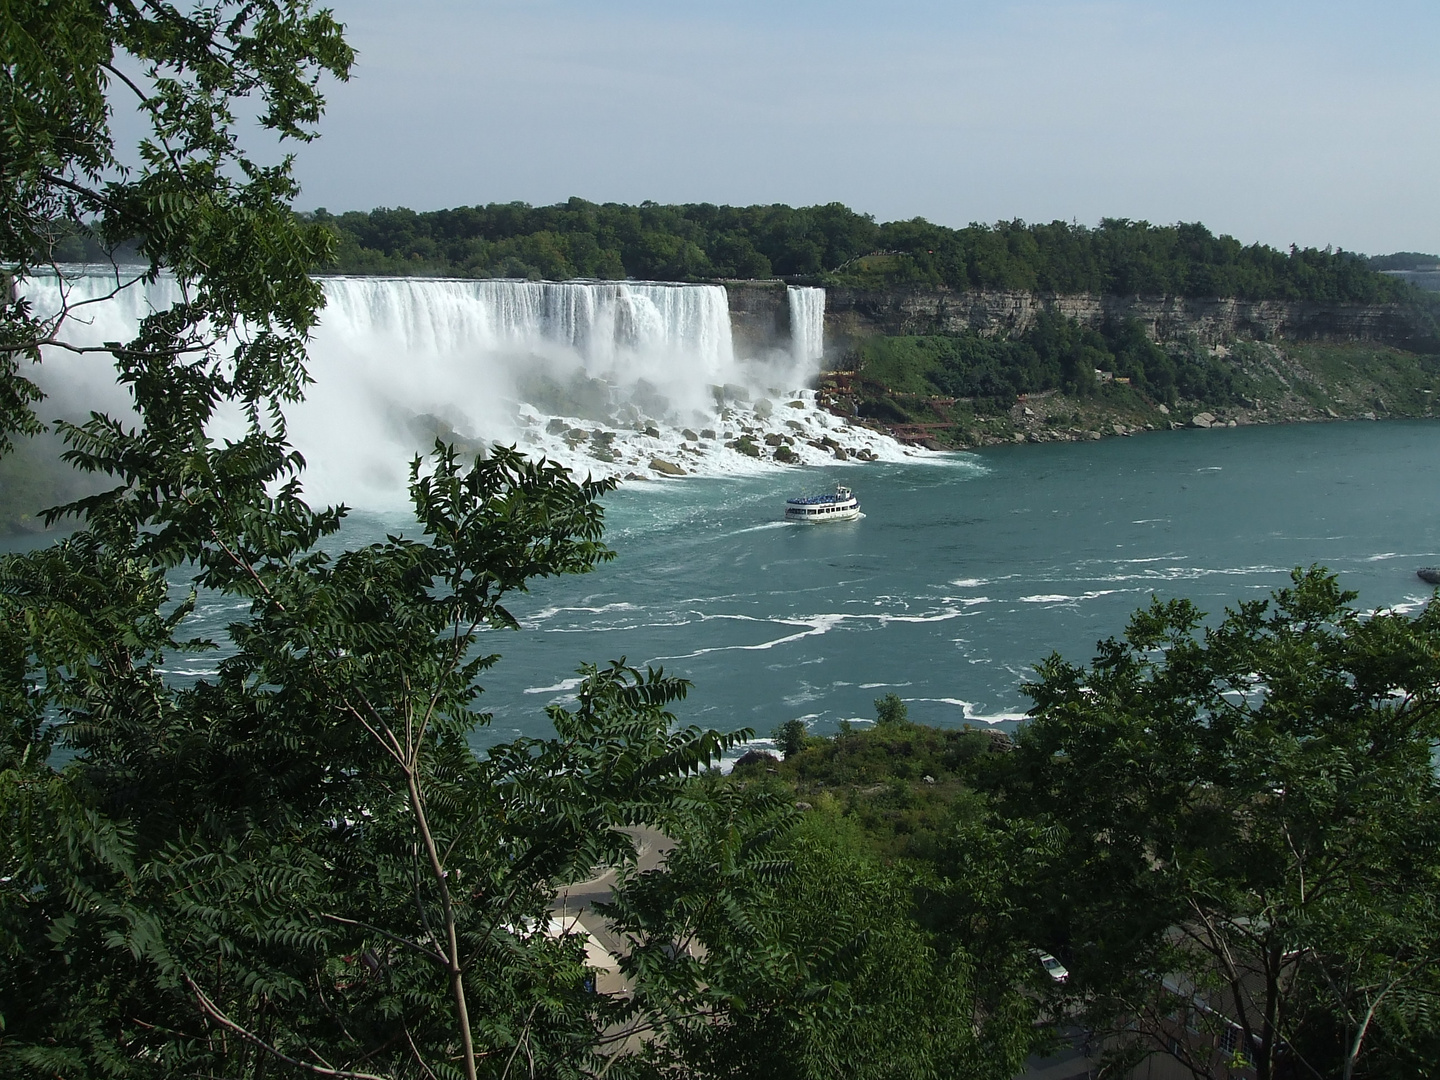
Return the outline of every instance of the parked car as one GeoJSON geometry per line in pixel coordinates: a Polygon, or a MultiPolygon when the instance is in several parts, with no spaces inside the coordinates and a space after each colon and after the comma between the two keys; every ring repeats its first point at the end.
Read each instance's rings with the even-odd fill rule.
{"type": "Polygon", "coordinates": [[[1069,971],[1056,957],[1040,949],[1033,949],[1032,952],[1046,973],[1056,982],[1062,984],[1068,981],[1069,971]]]}

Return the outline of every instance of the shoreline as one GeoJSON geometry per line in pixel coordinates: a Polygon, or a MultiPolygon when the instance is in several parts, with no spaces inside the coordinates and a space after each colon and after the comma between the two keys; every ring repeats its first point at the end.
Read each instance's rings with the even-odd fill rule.
{"type": "Polygon", "coordinates": [[[1147,431],[1360,420],[1436,418],[1440,386],[1440,358],[1360,343],[1240,343],[1212,348],[1212,359],[1222,362],[1226,373],[1220,393],[1202,398],[1183,398],[1097,369],[1095,385],[1082,395],[1051,389],[1018,396],[1007,409],[996,409],[993,403],[921,392],[916,379],[886,385],[901,373],[867,365],[851,371],[830,371],[821,376],[816,402],[837,415],[886,434],[900,442],[933,450],[969,450],[1016,443],[1077,442],[1132,436],[1147,431]]]}

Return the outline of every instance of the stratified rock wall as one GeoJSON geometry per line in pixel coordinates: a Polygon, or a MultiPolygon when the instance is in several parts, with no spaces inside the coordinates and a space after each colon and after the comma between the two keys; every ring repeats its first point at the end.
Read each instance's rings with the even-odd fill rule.
{"type": "Polygon", "coordinates": [[[732,334],[737,355],[755,358],[773,350],[790,350],[792,336],[790,308],[785,281],[722,281],[728,295],[732,334]]]}
{"type": "Polygon", "coordinates": [[[1207,345],[1234,339],[1372,341],[1425,352],[1436,348],[1436,327],[1423,310],[1399,304],[1369,305],[1317,302],[1253,301],[1230,298],[1209,298],[1071,295],[1049,295],[1024,292],[868,291],[831,287],[827,291],[827,336],[837,343],[856,336],[875,333],[910,334],[977,332],[986,335],[1024,333],[1043,311],[1052,311],[1097,328],[1108,319],[1137,318],[1155,340],[1168,340],[1193,334],[1207,345]]]}

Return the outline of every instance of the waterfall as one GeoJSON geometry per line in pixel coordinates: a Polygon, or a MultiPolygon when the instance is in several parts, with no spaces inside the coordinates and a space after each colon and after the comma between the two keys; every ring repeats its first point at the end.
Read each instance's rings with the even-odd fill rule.
{"type": "Polygon", "coordinates": [[[795,363],[800,369],[817,372],[824,353],[824,327],[825,291],[821,288],[792,286],[787,289],[791,327],[792,349],[795,363]]]}
{"type": "Polygon", "coordinates": [[[725,290],[721,287],[623,283],[427,280],[423,279],[331,278],[324,282],[327,304],[316,339],[323,352],[329,343],[346,350],[369,350],[379,341],[409,357],[448,357],[484,367],[486,357],[528,350],[552,355],[567,351],[590,376],[609,376],[622,383],[640,377],[681,384],[700,377],[726,375],[735,363],[725,290]]]}
{"type": "MultiPolygon", "coordinates": [[[[737,445],[745,433],[783,435],[795,461],[830,460],[836,444],[869,453],[885,451],[873,433],[853,429],[815,408],[812,386],[823,354],[824,289],[789,288],[792,341],[788,356],[738,357],[733,343],[727,293],[721,286],[643,283],[337,277],[324,279],[326,306],[309,348],[309,371],[314,381],[304,401],[286,408],[290,438],[307,459],[306,486],[314,498],[364,506],[402,503],[408,458],[440,437],[470,447],[497,440],[557,459],[583,473],[651,476],[653,458],[683,463],[683,472],[724,473],[771,466],[777,444],[759,442],[761,457],[737,445]],[[775,395],[791,408],[776,408],[775,395]]],[[[97,409],[119,415],[129,411],[104,356],[77,357],[50,349],[35,376],[50,396],[46,418],[97,409]]],[[[168,307],[181,297],[175,281],[163,277],[149,285],[132,285],[106,301],[83,306],[66,332],[77,345],[129,339],[143,314],[168,307]]],[[[101,299],[115,289],[115,276],[77,270],[65,279],[69,303],[101,299]]],[[[60,309],[62,283],[53,278],[28,280],[25,293],[39,313],[60,309]]],[[[238,412],[217,417],[211,435],[225,438],[241,431],[238,412]]]]}

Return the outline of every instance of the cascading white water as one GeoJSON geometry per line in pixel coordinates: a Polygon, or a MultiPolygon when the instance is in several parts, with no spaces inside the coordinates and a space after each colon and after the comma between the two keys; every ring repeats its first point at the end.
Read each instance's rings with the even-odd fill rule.
{"type": "Polygon", "coordinates": [[[678,390],[701,377],[728,374],[735,361],[726,295],[722,287],[624,283],[426,280],[370,278],[332,278],[325,281],[327,304],[317,341],[322,351],[330,340],[345,349],[371,348],[376,340],[402,348],[406,355],[465,357],[484,367],[484,358],[524,350],[567,350],[591,376],[611,376],[621,382],[641,376],[674,384],[678,390]]]}
{"type": "MultiPolygon", "coordinates": [[[[510,442],[595,475],[652,475],[655,457],[682,464],[683,472],[724,473],[760,467],[780,444],[759,440],[766,433],[783,434],[797,461],[834,460],[834,445],[894,457],[880,436],[847,426],[815,408],[810,391],[823,353],[824,290],[790,288],[792,339],[789,362],[736,357],[725,289],[719,286],[646,283],[484,281],[330,277],[323,282],[327,303],[309,349],[312,384],[304,401],[286,409],[290,438],[307,459],[306,488],[316,499],[376,507],[402,502],[408,459],[440,437],[465,443],[510,442]],[[777,392],[794,399],[793,413],[759,400],[777,392]],[[736,445],[747,430],[763,449],[762,459],[736,445]]],[[[130,338],[143,314],[171,306],[181,295],[172,279],[115,290],[114,276],[80,272],[68,280],[68,303],[81,314],[67,327],[69,339],[83,345],[130,338]]],[[[95,407],[116,414],[126,407],[104,357],[75,357],[51,349],[37,375],[56,413],[74,415],[95,407]]],[[[37,312],[57,311],[62,299],[57,281],[36,279],[25,286],[37,312]]],[[[211,434],[220,437],[239,433],[238,415],[218,417],[211,434]]]]}
{"type": "Polygon", "coordinates": [[[797,367],[806,370],[818,371],[824,352],[824,330],[825,292],[823,288],[790,286],[787,290],[790,317],[793,355],[797,367]]]}

